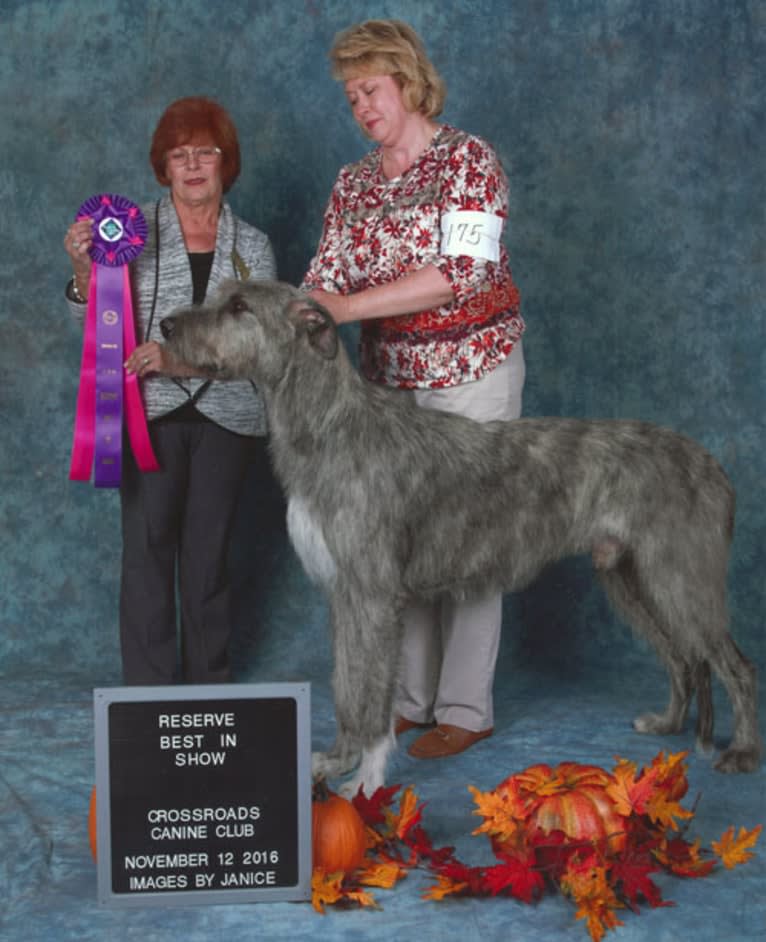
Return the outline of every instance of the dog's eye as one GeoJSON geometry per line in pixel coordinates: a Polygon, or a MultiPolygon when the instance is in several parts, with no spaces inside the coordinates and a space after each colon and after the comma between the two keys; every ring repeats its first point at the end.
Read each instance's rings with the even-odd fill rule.
{"type": "Polygon", "coordinates": [[[231,313],[236,314],[241,314],[249,310],[249,309],[244,299],[241,295],[235,295],[231,297],[228,307],[231,313]]]}

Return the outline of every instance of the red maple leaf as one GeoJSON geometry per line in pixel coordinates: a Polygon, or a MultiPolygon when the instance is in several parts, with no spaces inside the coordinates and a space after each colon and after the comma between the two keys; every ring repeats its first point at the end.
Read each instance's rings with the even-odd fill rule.
{"type": "Polygon", "coordinates": [[[692,844],[682,838],[665,841],[654,853],[657,859],[674,874],[678,876],[693,878],[701,878],[706,876],[716,867],[716,861],[712,859],[705,860],[701,857],[700,852],[699,840],[692,844]]]}
{"type": "Polygon", "coordinates": [[[617,813],[626,818],[633,813],[641,815],[647,813],[647,803],[654,794],[656,780],[659,773],[659,769],[651,769],[643,772],[636,778],[634,764],[623,760],[614,769],[614,782],[606,787],[606,793],[613,800],[617,813]]]}
{"type": "Polygon", "coordinates": [[[661,891],[657,885],[651,880],[649,874],[662,870],[646,852],[631,852],[623,855],[612,862],[610,868],[610,883],[620,885],[620,896],[625,899],[633,910],[638,912],[638,901],[641,897],[653,908],[673,905],[672,902],[663,901],[661,891]]]}
{"type": "Polygon", "coordinates": [[[432,868],[437,875],[445,877],[453,883],[465,884],[465,894],[473,896],[487,896],[488,890],[484,884],[484,867],[470,867],[453,858],[440,866],[432,868]]]}
{"type": "Polygon", "coordinates": [[[508,891],[510,895],[526,903],[530,903],[543,893],[545,885],[542,874],[529,862],[524,862],[515,858],[509,858],[503,863],[485,869],[483,883],[491,895],[495,896],[504,891],[508,891]]]}
{"type": "Polygon", "coordinates": [[[422,826],[418,826],[410,829],[404,839],[405,844],[412,849],[420,858],[425,859],[436,865],[443,863],[452,858],[454,847],[448,846],[434,849],[430,838],[422,826]]]}
{"type": "Polygon", "coordinates": [[[352,803],[362,818],[365,824],[369,826],[374,826],[385,822],[385,809],[391,806],[395,795],[400,789],[401,785],[395,785],[387,788],[379,787],[370,798],[366,797],[361,787],[353,798],[352,803]]]}

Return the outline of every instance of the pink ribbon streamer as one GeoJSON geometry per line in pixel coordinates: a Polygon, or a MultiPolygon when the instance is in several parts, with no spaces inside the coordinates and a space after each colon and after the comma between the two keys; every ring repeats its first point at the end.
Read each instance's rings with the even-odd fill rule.
{"type": "MultiPolygon", "coordinates": [[[[97,326],[97,282],[99,266],[94,262],[91,271],[77,402],[69,476],[71,480],[90,481],[95,451],[97,346],[96,336],[97,326]]],[[[160,470],[152,448],[136,375],[127,373],[123,368],[124,417],[132,449],[139,469],[145,472],[160,470]]],[[[123,359],[127,359],[136,346],[135,327],[128,267],[124,265],[123,270],[123,359]]],[[[119,485],[119,475],[116,481],[119,485]]]]}

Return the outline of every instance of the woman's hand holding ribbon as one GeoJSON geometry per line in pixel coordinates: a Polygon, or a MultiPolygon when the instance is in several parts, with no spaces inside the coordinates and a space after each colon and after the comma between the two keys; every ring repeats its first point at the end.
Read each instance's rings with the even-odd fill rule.
{"type": "Polygon", "coordinates": [[[93,242],[92,231],[92,221],[89,217],[75,221],[68,229],[64,241],[64,247],[71,259],[76,286],[82,296],[87,297],[90,279],[92,262],[88,252],[93,242]]]}

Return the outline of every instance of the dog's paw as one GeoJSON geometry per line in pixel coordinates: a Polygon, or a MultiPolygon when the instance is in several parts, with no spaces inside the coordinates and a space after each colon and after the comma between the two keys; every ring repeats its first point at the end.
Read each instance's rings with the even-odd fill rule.
{"type": "Polygon", "coordinates": [[[674,734],[680,732],[680,724],[665,715],[653,713],[648,713],[635,718],[633,722],[633,726],[636,731],[643,734],[660,735],[674,734]]]}
{"type": "Polygon", "coordinates": [[[360,786],[364,790],[364,784],[356,777],[355,777],[341,784],[337,790],[339,795],[350,801],[358,794],[360,786]]]}
{"type": "Polygon", "coordinates": [[[333,779],[348,773],[354,766],[349,765],[347,760],[337,755],[325,752],[312,752],[312,778],[322,778],[333,779]]]}
{"type": "Polygon", "coordinates": [[[359,752],[343,752],[335,748],[325,752],[312,752],[312,775],[315,779],[319,777],[328,778],[336,778],[349,774],[358,766],[360,757],[359,752]]]}
{"type": "Polygon", "coordinates": [[[377,782],[366,780],[361,775],[356,775],[340,785],[337,793],[351,801],[361,790],[368,798],[372,796],[377,789],[383,785],[383,781],[377,782]]]}
{"type": "Polygon", "coordinates": [[[714,745],[709,740],[697,738],[695,745],[695,753],[702,759],[711,759],[715,751],[714,745]]]}
{"type": "Polygon", "coordinates": [[[756,748],[745,749],[729,748],[724,751],[714,763],[714,768],[718,771],[725,773],[749,773],[758,770],[761,760],[761,751],[756,748]]]}

